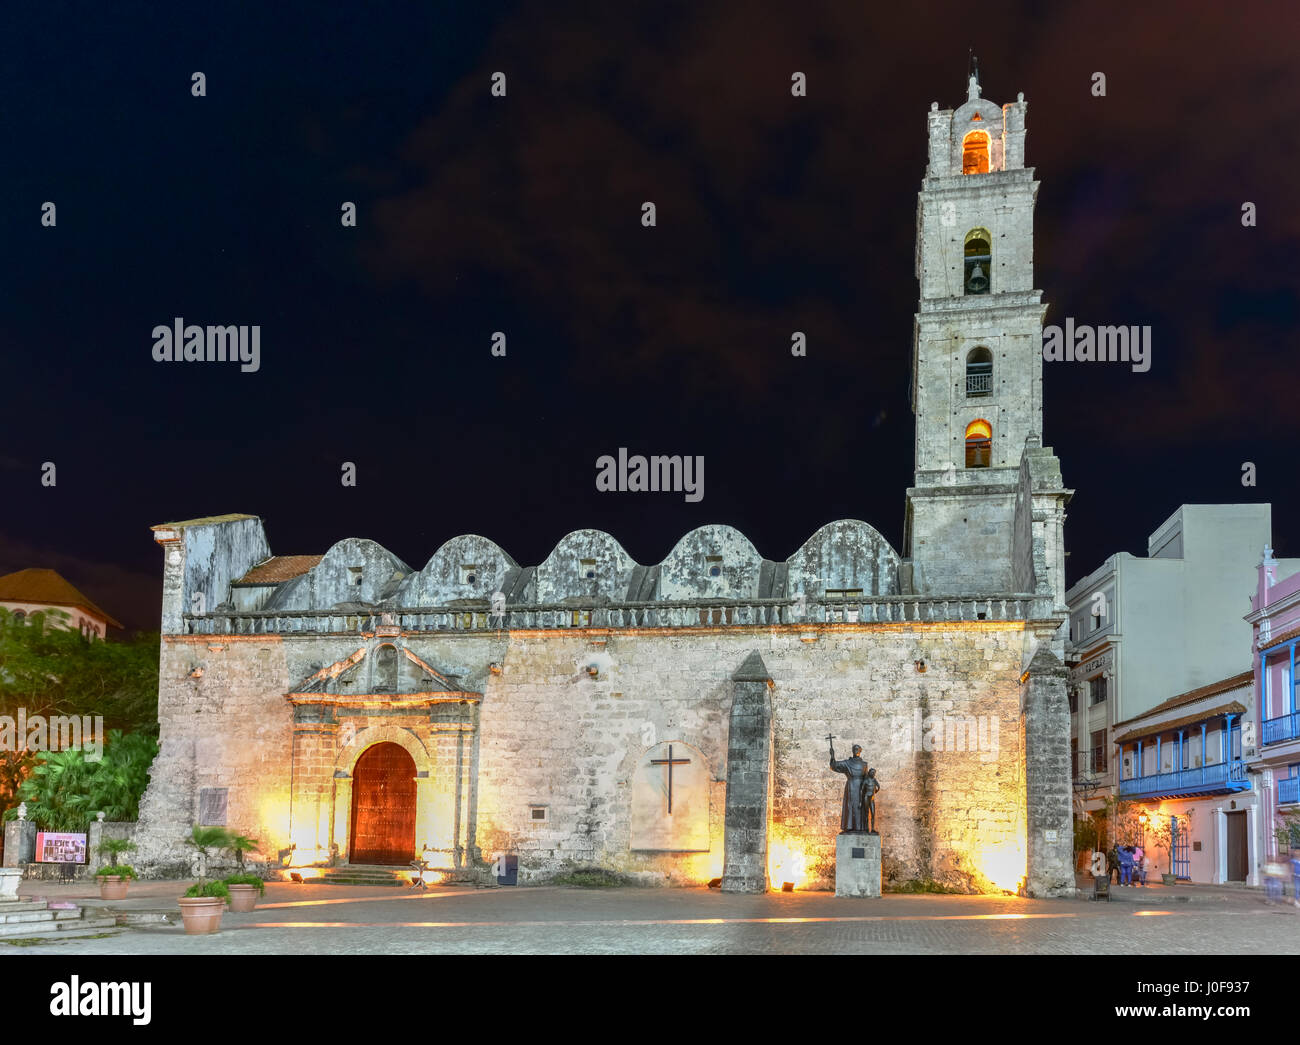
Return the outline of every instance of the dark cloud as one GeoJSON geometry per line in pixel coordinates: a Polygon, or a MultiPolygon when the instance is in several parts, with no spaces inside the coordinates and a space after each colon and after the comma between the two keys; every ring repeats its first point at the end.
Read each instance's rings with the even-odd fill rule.
{"type": "Polygon", "coordinates": [[[979,55],[987,97],[1029,99],[1027,155],[1039,178],[1035,263],[1051,321],[1152,326],[1152,372],[1103,365],[1049,366],[1045,378],[1045,431],[1077,493],[1067,530],[1073,574],[1120,547],[1139,551],[1147,532],[1182,501],[1272,499],[1280,529],[1298,507],[1289,478],[1300,221],[1294,190],[1300,120],[1299,8],[1271,3],[1028,3],[895,5],[717,0],[706,5],[363,5],[352,15],[270,5],[241,17],[121,6],[102,16],[50,7],[16,50],[3,121],[21,163],[7,167],[0,347],[7,361],[6,440],[0,467],[13,569],[68,555],[69,577],[118,616],[157,616],[151,522],[229,510],[264,514],[277,552],[318,552],[343,535],[371,536],[416,563],[456,532],[486,532],[522,561],[539,561],[568,528],[603,526],[642,561],[656,561],[686,529],[710,520],[737,524],[768,556],[785,557],[822,522],[864,517],[899,544],[913,440],[907,396],[913,327],[915,197],[925,168],[925,111],[962,102],[968,47],[979,55]],[[263,370],[254,377],[156,366],[148,360],[147,330],[174,315],[264,324],[263,370]],[[594,458],[621,445],[708,456],[705,505],[594,494],[594,458]],[[51,196],[60,199],[59,230],[41,230],[31,216],[51,196]],[[32,479],[44,459],[60,462],[57,499],[32,479]],[[189,98],[189,71],[207,66],[209,98],[189,98]],[[338,489],[342,460],[358,461],[361,486],[338,489]],[[508,362],[487,355],[493,330],[509,332],[508,362]],[[358,202],[358,228],[338,227],[340,201],[358,202]],[[1240,461],[1259,463],[1260,487],[1240,487],[1240,461]],[[489,76],[507,72],[508,99],[489,97],[489,76]],[[809,97],[790,97],[793,71],[807,73],[809,97]],[[794,330],[808,334],[807,359],[788,352],[794,330]],[[657,228],[640,227],[642,201],[657,204],[657,228]],[[1258,227],[1242,228],[1239,208],[1257,203],[1258,227]],[[1092,72],[1107,73],[1107,97],[1091,96],[1092,72]]]}

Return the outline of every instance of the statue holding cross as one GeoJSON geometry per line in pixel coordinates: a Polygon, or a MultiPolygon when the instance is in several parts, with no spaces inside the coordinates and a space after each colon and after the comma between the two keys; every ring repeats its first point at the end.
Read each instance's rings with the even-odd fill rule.
{"type": "Polygon", "coordinates": [[[852,746],[852,757],[842,760],[836,760],[833,744],[834,735],[828,735],[827,739],[830,743],[830,768],[835,772],[845,774],[847,778],[843,794],[841,817],[841,834],[849,832],[874,833],[874,796],[880,786],[875,777],[875,769],[869,769],[866,760],[861,757],[862,747],[856,744],[852,746]]]}

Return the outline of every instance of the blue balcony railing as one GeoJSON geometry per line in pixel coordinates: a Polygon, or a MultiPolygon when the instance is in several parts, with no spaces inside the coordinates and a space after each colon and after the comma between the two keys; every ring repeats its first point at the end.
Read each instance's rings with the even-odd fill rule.
{"type": "Polygon", "coordinates": [[[1248,790],[1250,786],[1242,759],[1234,759],[1229,762],[1132,778],[1120,781],[1120,792],[1121,796],[1170,797],[1201,794],[1224,793],[1248,790]]]}
{"type": "Polygon", "coordinates": [[[1300,803],[1300,777],[1292,777],[1278,781],[1278,800],[1279,804],[1292,803],[1300,803]]]}
{"type": "Polygon", "coordinates": [[[1275,718],[1265,720],[1262,725],[1262,744],[1266,745],[1278,743],[1300,737],[1300,710],[1275,718]]]}

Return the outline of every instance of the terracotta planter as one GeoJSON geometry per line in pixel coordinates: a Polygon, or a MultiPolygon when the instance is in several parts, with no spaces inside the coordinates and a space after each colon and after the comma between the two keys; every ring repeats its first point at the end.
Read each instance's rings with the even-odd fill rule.
{"type": "Polygon", "coordinates": [[[253,911],[260,896],[258,888],[250,884],[229,884],[228,888],[230,893],[229,908],[231,912],[241,913],[253,911]]]}
{"type": "Polygon", "coordinates": [[[112,875],[99,877],[101,899],[108,900],[119,900],[127,897],[130,878],[112,875]]]}
{"type": "Polygon", "coordinates": [[[181,910],[186,934],[204,934],[218,932],[226,904],[225,899],[220,897],[183,897],[178,900],[181,910]]]}

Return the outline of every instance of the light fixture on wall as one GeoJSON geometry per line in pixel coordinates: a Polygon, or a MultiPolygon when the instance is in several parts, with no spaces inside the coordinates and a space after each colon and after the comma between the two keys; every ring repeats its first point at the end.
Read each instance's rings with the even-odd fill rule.
{"type": "Polygon", "coordinates": [[[925,673],[927,670],[927,663],[923,660],[918,660],[914,662],[915,666],[915,670],[919,673],[925,673]]]}

